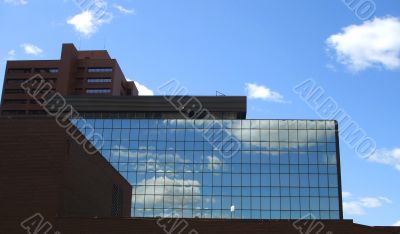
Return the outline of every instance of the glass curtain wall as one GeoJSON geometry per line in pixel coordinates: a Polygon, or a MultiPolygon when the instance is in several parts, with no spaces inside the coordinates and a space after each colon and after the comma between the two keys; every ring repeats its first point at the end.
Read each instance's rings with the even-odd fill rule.
{"type": "Polygon", "coordinates": [[[318,219],[340,219],[342,211],[340,205],[339,154],[337,140],[337,129],[335,121],[287,120],[205,120],[97,119],[76,119],[71,121],[90,139],[91,130],[83,126],[89,124],[93,126],[96,132],[102,136],[104,143],[98,150],[132,185],[132,206],[131,213],[133,217],[166,217],[171,216],[191,218],[281,219],[298,219],[311,214],[318,219]],[[220,146],[227,136],[232,142],[237,140],[239,147],[224,150],[220,146]]]}

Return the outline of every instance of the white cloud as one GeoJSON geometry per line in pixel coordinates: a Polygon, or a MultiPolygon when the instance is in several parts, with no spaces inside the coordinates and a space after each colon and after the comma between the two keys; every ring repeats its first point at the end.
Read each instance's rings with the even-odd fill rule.
{"type": "Polygon", "coordinates": [[[0,57],[0,67],[2,70],[2,66],[5,65],[6,61],[11,60],[15,60],[16,51],[14,50],[10,50],[5,57],[0,57]]]}
{"type": "Polygon", "coordinates": [[[24,50],[25,53],[29,55],[38,55],[42,53],[43,51],[42,49],[35,45],[27,43],[23,43],[25,44],[21,44],[21,46],[24,50]]]}
{"type": "Polygon", "coordinates": [[[326,68],[332,71],[333,72],[337,72],[337,71],[336,67],[332,64],[328,63],[327,65],[326,63],[326,68]]]}
{"type": "MultiPolygon", "coordinates": [[[[100,17],[92,11],[88,10],[86,10],[82,12],[81,13],[69,18],[67,21],[67,23],[74,26],[75,30],[81,33],[85,36],[89,37],[90,36],[97,31],[100,26],[111,21],[112,17],[113,16],[109,13],[105,12],[99,15],[100,17]]],[[[104,4],[100,2],[99,4],[104,4]]]]}
{"type": "Polygon", "coordinates": [[[392,149],[380,149],[376,150],[374,154],[370,155],[372,156],[368,158],[369,161],[387,165],[389,165],[400,171],[400,148],[396,148],[392,149]]]}
{"type": "Polygon", "coordinates": [[[380,198],[372,197],[363,197],[365,198],[361,198],[360,201],[361,205],[366,208],[377,208],[382,206],[384,201],[385,204],[386,203],[391,203],[391,200],[390,200],[386,198],[382,199],[379,197],[380,198]]]}
{"type": "Polygon", "coordinates": [[[14,49],[10,50],[7,54],[7,58],[6,56],[5,60],[14,60],[16,56],[16,51],[14,49]]]}
{"type": "Polygon", "coordinates": [[[381,207],[385,204],[391,204],[392,202],[389,198],[385,197],[368,197],[354,198],[352,194],[348,192],[343,192],[342,196],[345,201],[343,203],[343,209],[345,214],[348,215],[366,215],[367,213],[367,209],[372,209],[381,207]]]}
{"type": "Polygon", "coordinates": [[[207,166],[210,171],[216,171],[220,169],[222,164],[222,162],[218,157],[214,156],[207,156],[208,165],[207,166]]]}
{"type": "Polygon", "coordinates": [[[251,99],[258,99],[276,102],[284,102],[283,97],[282,95],[277,92],[273,91],[267,87],[263,86],[264,85],[259,85],[255,83],[246,83],[245,86],[245,88],[247,92],[247,96],[251,99]]]}
{"type": "Polygon", "coordinates": [[[343,199],[344,198],[348,198],[352,196],[353,195],[349,192],[343,191],[342,194],[343,199]]]}
{"type": "Polygon", "coordinates": [[[121,13],[126,14],[135,14],[135,11],[132,9],[128,9],[120,5],[116,4],[115,4],[112,6],[121,12],[121,13]]]}
{"type": "Polygon", "coordinates": [[[391,226],[400,226],[400,220],[398,221],[391,226]]]}
{"type": "MultiPolygon", "coordinates": [[[[108,0],[93,0],[93,2],[97,8],[98,7],[100,9],[106,9],[108,4],[107,1],[108,0]]],[[[82,6],[86,6],[84,5],[82,4],[82,6]]],[[[85,7],[91,6],[89,5],[85,7]]],[[[91,7],[93,7],[92,5],[91,7]]]]}
{"type": "Polygon", "coordinates": [[[393,203],[391,202],[393,201],[386,197],[379,197],[379,199],[389,204],[393,203]]]}
{"type": "Polygon", "coordinates": [[[360,25],[351,25],[342,29],[343,31],[340,33],[332,35],[326,40],[328,47],[335,50],[339,62],[347,66],[350,70],[359,71],[375,66],[382,66],[387,69],[395,69],[400,67],[400,19],[393,17],[388,17],[384,18],[375,18],[360,25]]]}
{"type": "Polygon", "coordinates": [[[140,82],[134,81],[139,93],[139,95],[145,95],[149,96],[154,95],[154,91],[150,89],[144,85],[139,83],[140,82]]]}
{"type": "Polygon", "coordinates": [[[137,184],[137,186],[133,189],[133,193],[132,200],[133,204],[142,204],[145,208],[150,209],[164,205],[164,207],[170,207],[174,206],[175,208],[192,207],[193,204],[197,205],[198,204],[200,205],[202,200],[201,195],[200,182],[196,180],[173,179],[166,177],[155,177],[143,180],[137,184]]]}
{"type": "Polygon", "coordinates": [[[93,13],[89,11],[85,11],[81,13],[74,16],[67,21],[67,23],[73,25],[77,31],[87,36],[89,36],[95,32],[97,31],[98,25],[98,24],[94,18],[93,13]]]}
{"type": "Polygon", "coordinates": [[[14,50],[10,50],[8,53],[9,58],[10,57],[14,57],[16,55],[16,51],[14,50]]]}
{"type": "MultiPolygon", "coordinates": [[[[135,169],[144,170],[152,172],[175,172],[174,165],[166,162],[186,163],[190,163],[190,160],[186,160],[178,153],[174,153],[158,154],[155,147],[151,148],[148,146],[143,148],[139,146],[139,151],[134,150],[130,150],[130,149],[122,145],[114,145],[111,150],[111,155],[114,157],[120,157],[121,160],[127,160],[127,157],[134,162],[137,161],[144,162],[139,165],[137,164],[133,164],[131,169],[135,169]],[[151,151],[147,151],[148,148],[151,151]]],[[[187,172],[189,171],[186,167],[185,170],[187,172]]]]}
{"type": "Polygon", "coordinates": [[[365,215],[366,213],[364,209],[360,204],[361,203],[353,201],[351,202],[343,202],[343,210],[346,215],[365,215]]]}
{"type": "Polygon", "coordinates": [[[23,0],[4,0],[4,3],[15,5],[26,5],[28,2],[29,1],[23,0]]]}
{"type": "Polygon", "coordinates": [[[15,50],[10,50],[5,57],[1,57],[0,60],[0,68],[2,68],[2,66],[7,62],[5,61],[11,60],[15,60],[16,52],[15,50]]]}

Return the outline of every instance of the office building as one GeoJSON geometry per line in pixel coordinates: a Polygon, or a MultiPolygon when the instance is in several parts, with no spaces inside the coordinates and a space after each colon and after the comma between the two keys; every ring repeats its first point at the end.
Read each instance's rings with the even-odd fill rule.
{"type": "Polygon", "coordinates": [[[133,82],[127,82],[116,60],[111,59],[106,51],[77,51],[72,44],[64,44],[61,60],[37,61],[8,61],[4,81],[0,121],[0,223],[1,233],[45,233],[42,224],[51,225],[51,233],[122,233],[264,233],[339,233],[343,234],[368,233],[400,233],[398,227],[368,227],[343,218],[339,138],[340,127],[335,120],[296,120],[246,119],[246,96],[140,96],[133,82]],[[47,98],[56,93],[61,95],[64,103],[52,98],[39,103],[20,86],[33,77],[50,82],[52,91],[47,98]],[[64,106],[67,102],[75,111],[73,116],[64,106]],[[56,115],[46,109],[59,110],[56,115]]]}
{"type": "Polygon", "coordinates": [[[117,61],[109,56],[108,52],[104,50],[94,51],[78,51],[73,44],[63,44],[60,60],[40,60],[18,61],[8,61],[5,74],[3,89],[1,110],[3,115],[28,114],[44,114],[43,109],[21,88],[21,84],[30,78],[36,75],[40,75],[50,84],[54,92],[58,92],[64,96],[138,96],[138,91],[133,81],[127,81],[117,61]]]}

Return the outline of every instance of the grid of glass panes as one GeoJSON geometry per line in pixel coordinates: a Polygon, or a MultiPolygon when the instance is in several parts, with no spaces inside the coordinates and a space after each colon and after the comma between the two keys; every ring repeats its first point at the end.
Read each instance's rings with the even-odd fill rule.
{"type": "MultiPolygon", "coordinates": [[[[132,216],[137,217],[177,216],[182,217],[261,219],[296,219],[312,214],[317,218],[326,219],[339,219],[341,211],[339,204],[339,180],[338,173],[335,121],[285,120],[166,120],[134,119],[88,119],[84,121],[95,127],[95,131],[103,136],[104,144],[100,150],[103,155],[132,185],[132,216]],[[205,132],[219,132],[222,124],[225,133],[230,134],[241,142],[240,151],[228,157],[217,150],[204,137],[205,132]],[[231,213],[231,206],[236,208],[231,213]]],[[[76,122],[78,127],[82,126],[83,120],[76,122]]]]}

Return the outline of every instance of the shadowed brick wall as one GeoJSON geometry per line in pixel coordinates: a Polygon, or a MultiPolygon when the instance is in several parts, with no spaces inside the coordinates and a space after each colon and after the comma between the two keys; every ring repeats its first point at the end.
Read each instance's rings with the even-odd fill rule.
{"type": "Polygon", "coordinates": [[[111,217],[111,210],[113,186],[117,185],[123,192],[123,205],[122,216],[129,216],[131,204],[131,185],[99,154],[89,155],[71,138],[66,134],[65,130],[57,125],[54,119],[41,118],[37,119],[14,119],[0,118],[0,219],[7,217],[19,219],[39,212],[48,217],[63,217],[67,216],[88,217],[111,217]]]}

